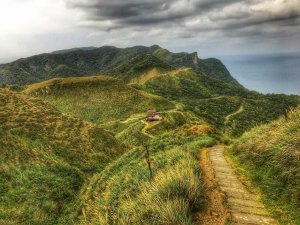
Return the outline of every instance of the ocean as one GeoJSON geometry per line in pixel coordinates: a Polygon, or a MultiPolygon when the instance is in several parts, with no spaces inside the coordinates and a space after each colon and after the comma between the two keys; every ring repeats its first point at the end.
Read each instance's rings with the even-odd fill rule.
{"type": "Polygon", "coordinates": [[[219,57],[225,65],[235,79],[245,87],[251,90],[254,90],[263,93],[276,93],[293,94],[300,95],[300,54],[286,54],[278,55],[280,54],[272,55],[242,55],[220,56],[219,57]]]}

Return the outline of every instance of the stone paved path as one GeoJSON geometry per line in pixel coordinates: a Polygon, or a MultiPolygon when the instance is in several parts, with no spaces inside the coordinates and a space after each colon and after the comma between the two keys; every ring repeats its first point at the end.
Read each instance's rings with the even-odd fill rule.
{"type": "Polygon", "coordinates": [[[219,185],[221,190],[226,194],[227,198],[228,207],[231,214],[232,219],[236,224],[259,225],[278,225],[278,223],[271,217],[262,204],[258,199],[256,195],[250,193],[242,183],[238,179],[233,170],[227,162],[224,155],[224,146],[215,146],[210,149],[209,155],[214,172],[214,175],[219,185]]]}

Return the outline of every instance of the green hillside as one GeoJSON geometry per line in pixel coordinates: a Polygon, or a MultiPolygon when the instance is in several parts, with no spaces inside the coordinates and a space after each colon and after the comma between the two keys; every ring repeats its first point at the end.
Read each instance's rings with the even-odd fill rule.
{"type": "MultiPolygon", "coordinates": [[[[207,185],[200,154],[204,148],[234,142],[230,155],[236,164],[250,172],[249,177],[261,189],[268,206],[283,224],[300,221],[297,212],[299,208],[299,123],[299,97],[275,94],[264,95],[247,89],[238,84],[218,59],[199,59],[196,53],[173,53],[156,45],[151,47],[137,46],[123,49],[109,46],[98,48],[93,47],[64,50],[18,60],[10,64],[0,65],[0,82],[9,84],[0,89],[0,224],[42,225],[65,224],[109,224],[184,225],[201,224],[203,218],[198,218],[198,214],[205,211],[211,203],[206,196],[211,189],[207,185]],[[148,109],[157,109],[162,120],[151,122],[144,120],[148,109]]],[[[222,204],[227,203],[221,198],[222,204]]]]}
{"type": "Polygon", "coordinates": [[[104,123],[116,120],[124,120],[133,114],[146,113],[148,109],[155,108],[161,111],[174,108],[174,104],[161,97],[152,95],[142,91],[139,91],[126,85],[123,81],[109,77],[99,76],[95,77],[75,78],[58,78],[28,86],[28,88],[24,90],[25,93],[40,97],[46,100],[62,112],[68,113],[85,120],[97,123],[104,123]]]}
{"type": "Polygon", "coordinates": [[[241,86],[230,74],[230,73],[220,60],[214,58],[202,59],[198,58],[197,51],[190,54],[182,52],[180,53],[172,53],[165,49],[163,49],[158,46],[152,46],[156,48],[155,49],[152,54],[160,59],[175,68],[188,67],[193,69],[194,71],[205,74],[212,77],[241,87],[241,86]]]}
{"type": "Polygon", "coordinates": [[[265,125],[257,127],[246,133],[234,143],[230,152],[239,163],[239,165],[247,171],[246,175],[260,188],[263,194],[264,200],[268,205],[276,217],[284,224],[300,224],[300,216],[299,218],[300,204],[299,188],[300,186],[300,156],[299,152],[300,146],[300,109],[299,107],[292,110],[286,117],[282,116],[277,120],[265,125]]]}
{"type": "MultiPolygon", "coordinates": [[[[131,222],[150,224],[164,224],[165,222],[177,224],[192,224],[192,212],[204,208],[204,203],[201,176],[197,161],[197,153],[199,148],[212,145],[216,142],[214,138],[207,136],[213,132],[210,127],[194,115],[171,108],[161,112],[165,119],[161,124],[157,123],[149,127],[142,123],[139,116],[132,115],[127,121],[117,121],[125,126],[115,133],[118,139],[138,148],[128,149],[107,132],[91,123],[62,114],[39,98],[30,97],[22,93],[13,92],[7,89],[0,89],[1,105],[1,124],[0,135],[1,165],[0,169],[1,188],[0,221],[9,224],[85,224],[112,223],[127,224],[131,222]],[[153,176],[150,180],[149,172],[145,159],[145,145],[148,145],[151,157],[153,176]],[[144,137],[139,139],[141,132],[144,137]],[[135,128],[136,124],[142,125],[135,128]]],[[[76,78],[56,80],[56,89],[51,86],[55,80],[30,86],[25,92],[30,93],[39,92],[38,96],[42,96],[42,90],[49,86],[50,90],[67,90],[73,86],[77,91],[79,83],[82,88],[82,82],[93,91],[92,84],[98,88],[103,86],[103,81],[125,85],[118,80],[104,77],[93,78],[76,78]]]]}
{"type": "Polygon", "coordinates": [[[129,81],[129,75],[135,75],[135,72],[149,67],[158,66],[164,68],[172,67],[179,68],[183,66],[190,67],[196,71],[204,73],[209,76],[217,78],[236,85],[239,85],[220,61],[215,59],[199,59],[195,53],[172,53],[156,45],[150,47],[138,46],[127,48],[119,48],[108,46],[97,48],[87,48],[64,50],[55,53],[37,55],[28,58],[20,59],[11,63],[0,65],[0,83],[12,85],[21,85],[35,83],[57,77],[84,76],[89,76],[97,74],[110,74],[114,76],[119,76],[121,71],[128,67],[128,62],[132,62],[131,69],[125,73],[124,79],[129,81]]]}
{"type": "Polygon", "coordinates": [[[51,106],[38,99],[30,97],[4,89],[0,89],[0,168],[0,224],[67,224],[79,215],[82,204],[80,191],[93,173],[102,171],[106,165],[128,149],[121,144],[108,132],[90,123],[62,114],[51,106]]]}
{"type": "Polygon", "coordinates": [[[190,111],[229,134],[235,136],[239,136],[245,131],[259,124],[270,122],[278,117],[291,107],[296,107],[299,103],[299,96],[277,95],[279,94],[266,95],[260,94],[235,85],[226,83],[226,82],[209,77],[204,74],[198,73],[189,68],[182,68],[168,72],[160,76],[155,76],[148,80],[142,84],[133,84],[134,87],[166,98],[183,104],[185,110],[190,111]]]}
{"type": "Polygon", "coordinates": [[[146,74],[150,72],[150,71],[157,70],[157,74],[165,72],[170,70],[172,67],[166,63],[165,63],[152,54],[141,54],[119,65],[113,69],[108,72],[108,74],[110,74],[115,77],[122,79],[126,82],[130,82],[133,80],[138,78],[144,74],[146,74]]]}
{"type": "MultiPolygon", "coordinates": [[[[93,177],[90,185],[85,193],[85,205],[84,212],[80,218],[80,224],[169,224],[177,224],[184,225],[193,224],[193,212],[204,209],[206,203],[203,197],[203,184],[200,169],[197,162],[199,148],[211,146],[215,144],[216,140],[208,135],[214,134],[209,126],[191,120],[181,123],[177,123],[175,112],[171,112],[164,125],[173,126],[172,130],[166,131],[161,134],[151,131],[152,127],[146,130],[146,133],[154,134],[152,138],[144,137],[144,145],[126,153],[113,163],[112,163],[102,172],[97,174],[93,177]],[[151,178],[145,158],[146,154],[145,145],[147,146],[150,153],[153,177],[151,178]]],[[[127,139],[133,137],[137,134],[129,128],[120,133],[127,132],[127,139]]]]}

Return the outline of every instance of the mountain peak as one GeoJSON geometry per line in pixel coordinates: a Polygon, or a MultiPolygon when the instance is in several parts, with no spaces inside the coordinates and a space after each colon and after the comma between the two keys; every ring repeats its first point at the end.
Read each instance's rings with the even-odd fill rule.
{"type": "Polygon", "coordinates": [[[163,48],[156,44],[149,47],[152,49],[161,49],[163,48]]]}

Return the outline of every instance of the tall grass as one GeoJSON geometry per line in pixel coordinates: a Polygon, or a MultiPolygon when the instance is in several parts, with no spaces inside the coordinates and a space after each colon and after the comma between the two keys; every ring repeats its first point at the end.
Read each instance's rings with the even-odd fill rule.
{"type": "Polygon", "coordinates": [[[11,224],[32,225],[73,224],[80,214],[83,203],[80,193],[92,174],[103,170],[107,164],[123,153],[127,148],[119,142],[108,132],[90,123],[62,114],[49,105],[38,99],[33,98],[5,89],[0,89],[0,216],[0,224],[11,224]]]}
{"type": "Polygon", "coordinates": [[[131,152],[126,153],[119,159],[108,167],[102,173],[95,176],[91,185],[89,196],[86,201],[85,216],[81,216],[81,224],[165,224],[191,224],[192,220],[192,212],[197,209],[201,208],[203,204],[201,174],[197,159],[185,150],[179,147],[168,149],[155,150],[155,148],[151,147],[151,161],[153,173],[153,178],[150,180],[149,172],[144,158],[145,154],[144,149],[137,149],[131,152]]]}
{"type": "Polygon", "coordinates": [[[251,179],[261,190],[264,196],[264,200],[278,219],[284,224],[294,223],[295,224],[300,224],[300,189],[300,127],[300,107],[294,109],[288,114],[288,118],[283,117],[269,124],[257,127],[246,133],[232,145],[231,153],[240,163],[242,167],[246,168],[251,179]]]}

